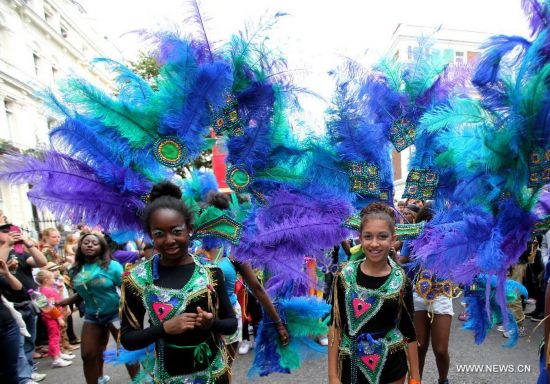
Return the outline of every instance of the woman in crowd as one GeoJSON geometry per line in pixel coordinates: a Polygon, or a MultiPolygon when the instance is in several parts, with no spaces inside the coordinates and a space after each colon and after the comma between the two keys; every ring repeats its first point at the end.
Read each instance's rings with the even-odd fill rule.
{"type": "Polygon", "coordinates": [[[77,246],[78,244],[78,237],[77,235],[73,233],[69,233],[65,238],[64,253],[64,257],[66,262],[70,267],[74,264],[77,246]]]}
{"type": "Polygon", "coordinates": [[[57,246],[59,245],[61,238],[60,234],[58,230],[54,228],[48,228],[43,230],[41,234],[41,238],[43,243],[42,253],[46,256],[48,262],[53,262],[57,264],[61,264],[63,258],[59,254],[57,250],[57,246]]]}
{"type": "Polygon", "coordinates": [[[328,371],[330,384],[393,383],[404,383],[408,371],[410,384],[420,383],[417,344],[413,321],[414,312],[411,286],[403,270],[389,256],[392,245],[396,238],[393,211],[383,203],[372,203],[367,207],[362,218],[359,232],[361,247],[365,257],[345,264],[335,279],[333,299],[333,318],[329,333],[328,371]]]}
{"type": "Polygon", "coordinates": [[[181,199],[181,190],[172,183],[166,182],[155,185],[150,195],[150,202],[144,212],[145,229],[150,236],[158,253],[150,259],[134,267],[124,280],[122,291],[124,295],[122,306],[122,345],[130,351],[145,348],[154,343],[155,349],[154,379],[159,383],[194,382],[217,383],[229,383],[228,365],[220,335],[232,335],[237,329],[237,320],[227,294],[223,274],[219,268],[200,265],[188,252],[190,231],[192,231],[191,214],[181,199]],[[151,326],[144,328],[144,319],[146,312],[151,326]]]}
{"type": "MultiPolygon", "coordinates": [[[[0,358],[0,382],[7,384],[19,384],[18,365],[18,361],[20,341],[23,336],[20,333],[20,329],[10,309],[4,302],[3,297],[0,297],[0,347],[2,350],[2,358],[0,358]]],[[[19,280],[10,272],[5,261],[0,259],[0,295],[6,290],[10,290],[18,292],[23,290],[23,286],[19,280]]]]}
{"type": "MultiPolygon", "coordinates": [[[[81,354],[83,362],[84,373],[87,384],[105,383],[109,378],[103,375],[103,354],[109,341],[109,332],[116,340],[118,336],[120,323],[118,316],[118,311],[120,299],[117,290],[121,285],[123,269],[119,263],[111,259],[108,245],[103,235],[98,232],[82,233],[79,241],[75,257],[75,263],[71,273],[73,285],[76,294],[67,299],[60,302],[61,305],[76,304],[83,299],[85,308],[85,319],[82,330],[81,339],[81,354]]],[[[131,377],[135,376],[139,370],[139,366],[126,366],[131,377]]]]}

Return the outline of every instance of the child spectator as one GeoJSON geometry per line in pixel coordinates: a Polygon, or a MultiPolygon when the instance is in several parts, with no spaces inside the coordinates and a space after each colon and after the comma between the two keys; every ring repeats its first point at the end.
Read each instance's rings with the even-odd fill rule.
{"type": "MultiPolygon", "coordinates": [[[[42,314],[42,318],[47,329],[48,337],[48,353],[53,359],[52,367],[66,367],[72,364],[71,360],[76,356],[72,355],[69,355],[62,353],[60,344],[61,340],[61,327],[65,325],[65,323],[60,308],[52,306],[50,310],[43,310],[42,314]]],[[[47,270],[41,270],[36,276],[36,280],[39,286],[40,293],[46,297],[51,303],[60,301],[61,299],[55,286],[55,281],[53,273],[47,270]]]]}

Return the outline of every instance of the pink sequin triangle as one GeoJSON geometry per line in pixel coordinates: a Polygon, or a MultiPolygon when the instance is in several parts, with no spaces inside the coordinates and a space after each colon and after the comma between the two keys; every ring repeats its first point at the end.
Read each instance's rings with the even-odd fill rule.
{"type": "Polygon", "coordinates": [[[173,308],[174,307],[170,304],[156,302],[152,304],[152,307],[159,320],[162,321],[168,314],[173,308]]]}
{"type": "Polygon", "coordinates": [[[369,354],[371,355],[366,355],[361,357],[362,362],[372,371],[374,372],[379,361],[380,357],[379,355],[375,354],[369,354]]]}
{"type": "Polygon", "coordinates": [[[353,307],[356,318],[358,318],[371,308],[371,304],[357,298],[353,298],[352,303],[353,307]]]}

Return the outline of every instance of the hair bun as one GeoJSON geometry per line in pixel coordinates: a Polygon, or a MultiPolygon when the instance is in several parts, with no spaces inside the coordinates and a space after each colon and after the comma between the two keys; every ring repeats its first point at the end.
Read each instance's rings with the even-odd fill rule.
{"type": "Polygon", "coordinates": [[[379,212],[388,214],[392,219],[394,216],[394,211],[392,208],[385,204],[381,202],[372,202],[362,209],[360,213],[360,217],[363,217],[368,214],[375,213],[379,213],[379,212]]]}
{"type": "Polygon", "coordinates": [[[182,196],[182,191],[178,186],[173,183],[168,181],[165,181],[154,185],[150,193],[150,202],[151,202],[162,196],[170,196],[180,200],[182,196]]]}

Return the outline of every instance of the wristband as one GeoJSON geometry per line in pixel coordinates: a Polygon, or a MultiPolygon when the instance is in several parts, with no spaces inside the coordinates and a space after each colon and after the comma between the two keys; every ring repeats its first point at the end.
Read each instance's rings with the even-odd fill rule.
{"type": "Polygon", "coordinates": [[[25,246],[29,249],[33,248],[35,245],[34,243],[29,244],[31,245],[25,244],[25,246]]]}
{"type": "Polygon", "coordinates": [[[411,384],[421,384],[421,380],[412,378],[409,378],[409,379],[408,383],[411,384]]]}

